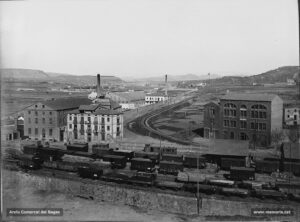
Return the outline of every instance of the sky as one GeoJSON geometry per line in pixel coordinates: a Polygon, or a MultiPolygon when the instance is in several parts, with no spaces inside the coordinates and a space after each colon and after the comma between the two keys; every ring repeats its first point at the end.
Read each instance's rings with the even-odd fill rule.
{"type": "Polygon", "coordinates": [[[98,73],[105,75],[144,77],[168,74],[173,75],[178,75],[191,73],[201,75],[212,73],[221,75],[252,74],[258,74],[281,66],[294,65],[299,65],[299,28],[298,21],[297,0],[87,0],[83,1],[77,0],[59,0],[45,1],[0,1],[0,32],[1,68],[16,68],[37,69],[49,72],[66,73],[78,75],[94,75],[98,73]]]}

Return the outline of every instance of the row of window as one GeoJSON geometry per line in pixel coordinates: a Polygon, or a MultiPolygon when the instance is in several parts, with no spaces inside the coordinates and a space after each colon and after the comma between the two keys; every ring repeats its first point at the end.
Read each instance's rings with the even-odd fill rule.
{"type": "MultiPolygon", "coordinates": [[[[101,119],[102,124],[103,123],[105,122],[105,118],[103,116],[101,119]]],[[[94,119],[94,122],[98,122],[98,118],[96,116],[94,119]]],[[[91,123],[89,122],[91,122],[91,117],[88,117],[87,122],[91,123]]],[[[110,117],[107,117],[106,120],[106,122],[110,122],[110,117]]],[[[82,122],[84,122],[84,117],[81,117],[80,120],[82,122]]],[[[118,118],[117,117],[117,121],[118,125],[120,123],[120,119],[118,118]]],[[[74,117],[74,121],[77,121],[77,117],[74,117]]],[[[72,121],[72,116],[71,117],[70,115],[69,120],[72,121]]]]}
{"type": "MultiPolygon", "coordinates": [[[[38,111],[34,111],[34,113],[37,117],[39,113],[38,111]]],[[[45,115],[46,113],[46,111],[42,111],[42,115],[45,115]]],[[[28,110],[28,114],[31,114],[31,110],[28,110]]],[[[52,111],[49,111],[49,115],[52,115],[52,111]]]]}
{"type": "MultiPolygon", "coordinates": [[[[85,125],[81,124],[80,130],[84,130],[84,126],[85,125]]],[[[104,126],[100,126],[102,127],[98,129],[101,130],[103,130],[101,131],[105,130],[105,127],[104,126]]],[[[110,131],[110,126],[107,126],[106,129],[108,131],[110,131]]],[[[72,124],[69,124],[69,129],[72,129],[72,124]]],[[[77,125],[74,125],[74,130],[77,130],[77,125]]],[[[117,133],[120,129],[120,127],[115,128],[117,129],[117,133]]],[[[89,124],[87,129],[91,129],[91,127],[89,124]]],[[[97,130],[96,128],[95,130],[97,130]]]]}
{"type": "MultiPolygon", "coordinates": [[[[259,123],[251,122],[250,124],[250,128],[252,129],[261,130],[266,130],[266,123],[259,123]]],[[[237,126],[237,122],[234,120],[224,120],[224,124],[223,122],[224,127],[228,127],[235,128],[237,126]]],[[[240,121],[240,128],[243,129],[247,129],[247,121],[240,121]]]]}
{"type": "MultiPolygon", "coordinates": [[[[39,135],[39,129],[37,128],[34,129],[34,134],[37,135],[39,135]]],[[[42,132],[43,138],[45,136],[46,132],[46,131],[43,127],[41,134],[42,132]]],[[[52,136],[53,134],[53,129],[49,129],[49,136],[52,136]]],[[[28,134],[31,135],[32,133],[32,129],[30,128],[28,128],[28,134]]]]}
{"type": "MultiPolygon", "coordinates": [[[[50,121],[48,122],[49,124],[53,124],[53,119],[51,118],[47,119],[50,121]]],[[[46,119],[44,118],[42,118],[42,124],[46,124],[46,119]]],[[[38,118],[33,119],[35,120],[34,123],[37,124],[39,123],[38,118]]],[[[32,120],[31,122],[31,118],[28,118],[28,123],[31,124],[32,120]]]]}
{"type": "MultiPolygon", "coordinates": [[[[266,119],[266,107],[262,105],[258,104],[256,105],[251,106],[251,118],[257,118],[266,119]]],[[[229,103],[228,103],[224,105],[224,116],[229,117],[236,117],[237,113],[237,109],[235,104],[229,103]]],[[[246,118],[247,116],[247,107],[244,105],[242,105],[240,109],[240,117],[242,118],[246,118]]]]}

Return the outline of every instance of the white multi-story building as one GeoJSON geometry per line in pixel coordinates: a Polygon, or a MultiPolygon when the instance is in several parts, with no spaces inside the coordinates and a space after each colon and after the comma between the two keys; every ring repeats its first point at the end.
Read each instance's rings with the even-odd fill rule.
{"type": "Polygon", "coordinates": [[[97,99],[97,104],[87,105],[83,105],[79,107],[79,109],[69,112],[67,117],[66,138],[66,142],[95,142],[108,141],[116,139],[123,139],[123,113],[121,112],[120,105],[116,103],[109,99],[103,99],[97,99]]]}
{"type": "Polygon", "coordinates": [[[284,121],[285,125],[290,126],[294,125],[295,126],[300,125],[300,107],[298,106],[299,107],[293,106],[295,107],[286,107],[284,110],[284,121]]]}
{"type": "Polygon", "coordinates": [[[152,104],[162,102],[164,102],[168,100],[168,96],[163,94],[149,94],[145,96],[145,103],[148,104],[152,104]]]}

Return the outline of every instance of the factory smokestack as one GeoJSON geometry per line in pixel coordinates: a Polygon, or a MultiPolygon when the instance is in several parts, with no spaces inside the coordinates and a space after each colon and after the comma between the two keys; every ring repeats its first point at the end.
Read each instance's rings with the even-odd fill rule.
{"type": "Polygon", "coordinates": [[[101,95],[101,87],[100,89],[101,85],[100,74],[97,74],[97,97],[99,98],[101,95]]]}
{"type": "Polygon", "coordinates": [[[167,73],[165,76],[165,96],[167,96],[167,73]]]}

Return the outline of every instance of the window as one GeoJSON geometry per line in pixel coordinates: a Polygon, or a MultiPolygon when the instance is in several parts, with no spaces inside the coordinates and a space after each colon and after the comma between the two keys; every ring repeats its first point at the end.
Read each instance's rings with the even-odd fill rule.
{"type": "Polygon", "coordinates": [[[38,118],[35,118],[35,124],[38,124],[38,118]]]}
{"type": "Polygon", "coordinates": [[[49,124],[52,124],[53,123],[52,118],[49,118],[49,124]]]}
{"type": "Polygon", "coordinates": [[[224,116],[231,117],[235,117],[236,115],[236,105],[235,105],[231,103],[228,103],[224,105],[224,116]]]}
{"type": "Polygon", "coordinates": [[[42,105],[42,108],[45,108],[45,105],[42,105]]]}
{"type": "Polygon", "coordinates": [[[49,136],[52,136],[53,132],[53,130],[51,129],[49,129],[49,136]]]}
{"type": "Polygon", "coordinates": [[[71,121],[72,120],[72,116],[70,114],[69,116],[69,120],[71,121]]]}
{"type": "Polygon", "coordinates": [[[28,123],[31,124],[31,118],[28,118],[28,123]]]}
{"type": "Polygon", "coordinates": [[[247,134],[243,132],[241,132],[240,135],[240,140],[248,140],[249,139],[247,134]]]}
{"type": "Polygon", "coordinates": [[[229,120],[224,120],[224,127],[229,127],[229,120]]]}
{"type": "Polygon", "coordinates": [[[42,115],[45,115],[45,112],[43,110],[42,115]]]}
{"type": "Polygon", "coordinates": [[[121,119],[117,118],[117,124],[120,124],[120,120],[121,119]]]}
{"type": "Polygon", "coordinates": [[[72,124],[69,124],[69,129],[72,129],[72,124]]]}
{"type": "Polygon", "coordinates": [[[107,118],[107,122],[110,122],[110,118],[108,116],[107,118]]]}
{"type": "Polygon", "coordinates": [[[234,139],[234,132],[230,132],[230,139],[234,139]]]}
{"type": "Polygon", "coordinates": [[[52,115],[52,112],[50,110],[49,115],[52,115]]]}
{"type": "Polygon", "coordinates": [[[88,117],[88,121],[90,124],[91,120],[91,117],[89,115],[88,117]]]}
{"type": "Polygon", "coordinates": [[[39,105],[35,105],[36,109],[38,106],[39,105]]]}
{"type": "Polygon", "coordinates": [[[42,118],[42,123],[45,124],[45,118],[42,118]]]}
{"type": "Polygon", "coordinates": [[[107,131],[111,130],[110,129],[110,126],[107,126],[107,131]]]}
{"type": "Polygon", "coordinates": [[[103,116],[101,119],[101,123],[104,124],[105,120],[103,116]]]}
{"type": "Polygon", "coordinates": [[[242,129],[246,129],[247,127],[247,122],[245,121],[240,121],[240,128],[242,129]]]}
{"type": "Polygon", "coordinates": [[[35,135],[38,135],[38,128],[35,128],[35,135]]]}
{"type": "Polygon", "coordinates": [[[240,110],[240,118],[246,118],[247,116],[247,109],[246,105],[241,105],[240,110]]]}
{"type": "Polygon", "coordinates": [[[74,131],[74,139],[78,139],[78,136],[77,131],[74,131]]]}
{"type": "Polygon", "coordinates": [[[29,109],[28,114],[31,114],[31,111],[29,109]]]}
{"type": "Polygon", "coordinates": [[[37,116],[38,115],[38,111],[35,111],[35,115],[37,116]]]}
{"type": "Polygon", "coordinates": [[[215,109],[212,107],[210,107],[210,116],[214,116],[215,114],[215,109]]]}
{"type": "Polygon", "coordinates": [[[236,121],[230,121],[230,127],[236,127],[236,121]]]}
{"type": "Polygon", "coordinates": [[[267,109],[264,105],[258,104],[251,106],[251,118],[253,118],[266,119],[267,115],[266,110],[267,109]]]}
{"type": "Polygon", "coordinates": [[[31,135],[31,128],[28,128],[28,134],[31,135]]]}

